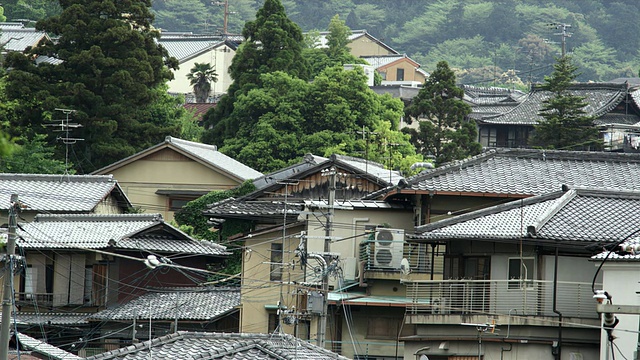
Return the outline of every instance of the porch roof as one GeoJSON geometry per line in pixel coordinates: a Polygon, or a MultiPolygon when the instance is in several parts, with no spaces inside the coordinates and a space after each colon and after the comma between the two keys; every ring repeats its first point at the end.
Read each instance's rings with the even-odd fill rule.
{"type": "Polygon", "coordinates": [[[588,188],[565,188],[562,191],[498,205],[422,226],[416,227],[415,234],[406,236],[415,240],[517,240],[526,239],[538,242],[561,242],[565,245],[582,246],[596,242],[609,243],[618,241],[638,230],[640,219],[640,213],[632,210],[640,207],[640,191],[603,190],[588,188]]]}
{"type": "Polygon", "coordinates": [[[119,321],[124,320],[128,321],[137,318],[164,320],[169,319],[211,321],[232,311],[240,304],[240,288],[172,288],[170,289],[156,289],[131,301],[113,308],[101,311],[90,316],[88,320],[107,321],[119,321]]]}

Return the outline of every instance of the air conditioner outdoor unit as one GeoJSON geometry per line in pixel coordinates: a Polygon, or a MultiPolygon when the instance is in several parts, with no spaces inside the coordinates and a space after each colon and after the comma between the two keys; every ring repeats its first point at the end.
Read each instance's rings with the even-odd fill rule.
{"type": "Polygon", "coordinates": [[[375,233],[374,262],[374,266],[378,268],[400,269],[400,264],[403,257],[404,233],[404,229],[396,229],[378,228],[375,233]]]}
{"type": "Polygon", "coordinates": [[[434,314],[446,314],[450,313],[450,310],[448,306],[447,299],[445,298],[435,298],[431,300],[431,313],[434,314]]]}

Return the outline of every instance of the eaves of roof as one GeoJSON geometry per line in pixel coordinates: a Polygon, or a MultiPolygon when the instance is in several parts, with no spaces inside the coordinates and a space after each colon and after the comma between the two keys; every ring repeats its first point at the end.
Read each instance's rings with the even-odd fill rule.
{"type": "Polygon", "coordinates": [[[590,188],[565,188],[563,192],[542,195],[498,205],[417,227],[414,234],[408,236],[415,240],[487,240],[491,241],[524,240],[540,243],[548,243],[583,248],[588,244],[596,242],[605,243],[615,242],[637,231],[637,224],[640,220],[640,214],[629,210],[640,206],[640,192],[634,191],[605,190],[590,188]]]}
{"type": "MultiPolygon", "coordinates": [[[[231,169],[227,169],[200,156],[188,150],[174,141],[176,140],[185,141],[168,136],[164,142],[155,145],[139,152],[93,172],[92,174],[106,174],[112,172],[117,169],[132,163],[140,159],[159,151],[167,148],[175,151],[199,163],[208,168],[218,171],[239,182],[243,182],[247,179],[238,175],[231,169]]],[[[217,147],[212,145],[200,144],[202,146],[210,147],[210,151],[217,151],[217,147]]],[[[240,164],[245,168],[251,169],[240,163],[230,158],[235,163],[240,164]]],[[[261,174],[251,168],[255,175],[261,174]]]]}
{"type": "Polygon", "coordinates": [[[381,66],[376,69],[379,70],[385,70],[389,68],[397,65],[401,63],[406,62],[410,63],[413,67],[418,68],[420,67],[420,64],[419,64],[410,58],[405,55],[405,56],[381,66]]]}

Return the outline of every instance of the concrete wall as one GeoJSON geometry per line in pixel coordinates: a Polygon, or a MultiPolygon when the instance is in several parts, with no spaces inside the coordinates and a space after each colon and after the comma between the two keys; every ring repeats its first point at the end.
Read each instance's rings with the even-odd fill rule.
{"type": "Polygon", "coordinates": [[[194,92],[187,77],[195,63],[208,63],[214,66],[218,77],[218,81],[211,84],[211,96],[219,95],[226,92],[232,80],[228,72],[228,68],[235,53],[235,51],[225,45],[223,45],[198,56],[181,63],[178,70],[174,70],[174,79],[168,82],[169,90],[170,93],[176,93],[185,94],[194,92]]]}
{"type": "MultiPolygon", "coordinates": [[[[615,262],[610,260],[602,267],[603,281],[603,289],[611,295],[613,304],[620,305],[629,305],[636,306],[640,305],[638,294],[640,290],[640,286],[638,282],[640,278],[640,267],[637,262],[615,262]]],[[[617,348],[615,350],[616,358],[636,359],[636,352],[638,341],[638,331],[640,324],[639,320],[640,315],[634,314],[614,314],[620,321],[613,331],[613,334],[616,338],[614,342],[617,348]]],[[[601,331],[601,340],[600,359],[611,359],[606,354],[611,352],[610,345],[608,345],[607,332],[601,331]]],[[[599,261],[594,265],[600,266],[599,261]]]]}

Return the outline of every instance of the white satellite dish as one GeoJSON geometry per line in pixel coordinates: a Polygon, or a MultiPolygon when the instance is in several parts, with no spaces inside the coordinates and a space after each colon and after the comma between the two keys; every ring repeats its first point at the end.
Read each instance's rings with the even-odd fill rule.
{"type": "Polygon", "coordinates": [[[410,266],[409,261],[405,258],[403,258],[400,263],[400,269],[403,275],[408,275],[410,272],[410,266]]]}

